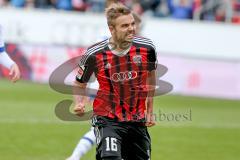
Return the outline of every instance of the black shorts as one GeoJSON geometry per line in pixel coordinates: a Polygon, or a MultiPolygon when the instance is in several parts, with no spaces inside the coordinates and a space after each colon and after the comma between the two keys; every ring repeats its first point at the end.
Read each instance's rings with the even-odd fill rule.
{"type": "Polygon", "coordinates": [[[151,140],[146,127],[145,128],[144,123],[136,122],[118,122],[117,120],[104,117],[98,116],[93,118],[94,133],[95,133],[97,145],[96,154],[96,160],[112,159],[123,160],[121,159],[128,160],[150,160],[151,148],[151,140]]]}

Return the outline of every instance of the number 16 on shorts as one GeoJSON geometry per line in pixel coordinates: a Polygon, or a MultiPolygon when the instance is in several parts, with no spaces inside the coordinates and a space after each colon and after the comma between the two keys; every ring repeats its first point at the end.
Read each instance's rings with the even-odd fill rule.
{"type": "Polygon", "coordinates": [[[106,146],[106,151],[116,151],[117,152],[118,151],[117,144],[117,139],[113,137],[107,137],[105,138],[106,146]]]}

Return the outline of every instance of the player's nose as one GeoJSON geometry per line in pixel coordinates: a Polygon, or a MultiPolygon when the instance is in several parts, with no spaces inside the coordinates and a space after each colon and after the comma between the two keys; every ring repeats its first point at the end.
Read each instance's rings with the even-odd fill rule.
{"type": "Polygon", "coordinates": [[[129,31],[133,31],[134,30],[134,26],[133,25],[129,25],[128,29],[129,31]]]}

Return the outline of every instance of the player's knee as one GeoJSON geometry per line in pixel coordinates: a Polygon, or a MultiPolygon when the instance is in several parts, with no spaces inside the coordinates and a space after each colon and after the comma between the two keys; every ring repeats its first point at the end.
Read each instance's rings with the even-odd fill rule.
{"type": "Polygon", "coordinates": [[[106,157],[101,160],[123,160],[119,157],[106,157]]]}

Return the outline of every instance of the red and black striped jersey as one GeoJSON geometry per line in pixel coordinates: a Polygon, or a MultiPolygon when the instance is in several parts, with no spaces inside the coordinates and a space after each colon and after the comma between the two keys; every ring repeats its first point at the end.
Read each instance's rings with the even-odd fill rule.
{"type": "Polygon", "coordinates": [[[149,71],[156,70],[156,61],[157,61],[155,48],[151,40],[146,38],[140,37],[134,37],[133,42],[129,51],[126,55],[120,56],[113,53],[112,52],[109,47],[109,40],[105,40],[90,47],[89,47],[87,51],[81,60],[79,64],[79,73],[75,79],[81,83],[86,83],[94,72],[99,84],[99,89],[93,103],[93,110],[95,115],[106,116],[110,118],[116,118],[121,121],[135,121],[143,119],[145,116],[145,110],[146,108],[145,103],[147,95],[147,79],[149,71]]]}

